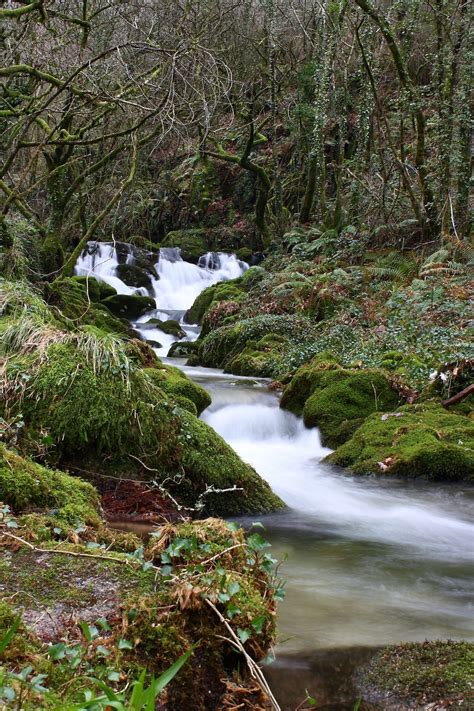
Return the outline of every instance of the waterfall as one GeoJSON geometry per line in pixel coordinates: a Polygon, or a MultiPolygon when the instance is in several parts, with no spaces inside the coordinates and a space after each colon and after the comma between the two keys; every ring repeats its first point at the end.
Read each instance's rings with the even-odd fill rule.
{"type": "Polygon", "coordinates": [[[199,330],[196,326],[183,323],[184,314],[192,305],[199,294],[207,287],[222,281],[238,278],[248,269],[248,264],[239,260],[232,254],[209,252],[201,257],[196,266],[181,259],[180,248],[160,248],[159,257],[153,264],[157,277],[150,273],[150,289],[127,286],[117,275],[117,267],[121,264],[135,265],[136,261],[134,247],[125,244],[89,242],[79,258],[75,268],[75,275],[94,277],[113,286],[119,294],[132,294],[151,295],[155,300],[157,309],[144,315],[133,325],[142,338],[162,344],[154,349],[160,357],[166,356],[170,347],[177,339],[157,329],[141,329],[139,324],[144,324],[152,318],[163,320],[177,319],[186,333],[186,340],[191,341],[197,338],[199,330]]]}

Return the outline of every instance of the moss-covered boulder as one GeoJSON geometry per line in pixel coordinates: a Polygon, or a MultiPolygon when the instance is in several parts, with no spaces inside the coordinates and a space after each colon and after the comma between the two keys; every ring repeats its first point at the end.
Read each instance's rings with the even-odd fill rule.
{"type": "Polygon", "coordinates": [[[99,499],[96,491],[92,485],[76,477],[71,476],[63,472],[46,468],[7,449],[4,445],[0,445],[0,501],[9,506],[15,514],[31,510],[45,510],[56,523],[57,527],[76,525],[80,522],[92,525],[99,523],[99,499]]]}
{"type": "Polygon", "coordinates": [[[208,287],[201,292],[198,296],[190,309],[186,312],[185,319],[187,323],[197,324],[201,324],[205,315],[213,306],[222,301],[239,301],[245,293],[239,285],[240,279],[227,282],[221,282],[215,285],[208,287]]]}
{"type": "Polygon", "coordinates": [[[308,320],[299,316],[281,315],[265,315],[252,318],[243,319],[231,324],[220,327],[207,334],[203,340],[199,342],[198,357],[200,364],[210,367],[227,368],[229,364],[238,354],[242,353],[250,341],[257,341],[270,334],[286,337],[296,342],[303,337],[309,337],[314,331],[313,324],[308,320]]]}
{"type": "Polygon", "coordinates": [[[210,248],[207,237],[207,231],[203,228],[189,229],[177,230],[169,232],[161,244],[162,247],[179,247],[181,251],[181,256],[183,260],[197,264],[201,256],[208,252],[210,248]]]}
{"type": "Polygon", "coordinates": [[[160,363],[159,367],[147,369],[144,373],[165,392],[171,395],[182,405],[184,400],[190,401],[195,407],[193,408],[186,407],[199,415],[211,404],[211,397],[205,389],[191,380],[178,368],[160,363]]]}
{"type": "Polygon", "coordinates": [[[179,322],[172,319],[165,321],[156,318],[152,318],[145,322],[139,324],[140,330],[151,330],[156,329],[160,330],[168,335],[171,335],[178,339],[186,338],[186,332],[182,328],[179,322]]]}
{"type": "Polygon", "coordinates": [[[306,427],[320,427],[324,443],[331,447],[336,447],[346,441],[371,413],[379,411],[386,411],[397,406],[400,400],[398,392],[393,388],[385,374],[381,371],[373,369],[360,370],[343,368],[332,361],[324,361],[319,357],[297,370],[290,383],[285,390],[281,402],[281,407],[303,416],[306,427]]]}
{"type": "Polygon", "coordinates": [[[156,305],[155,301],[152,297],[135,294],[130,295],[122,294],[109,297],[103,300],[103,303],[114,315],[131,320],[135,320],[147,312],[155,309],[156,305]]]}
{"type": "Polygon", "coordinates": [[[375,703],[378,709],[382,704],[389,709],[414,708],[427,708],[438,709],[452,707],[469,709],[474,681],[474,644],[462,641],[447,641],[435,640],[388,647],[378,654],[360,676],[359,685],[365,701],[375,703]]]}
{"type": "Polygon", "coordinates": [[[128,334],[129,330],[128,324],[116,316],[102,303],[109,298],[113,298],[117,296],[115,289],[109,285],[93,278],[83,277],[65,277],[57,280],[46,286],[46,299],[48,304],[56,309],[58,317],[67,320],[65,325],[71,328],[76,328],[81,325],[89,324],[110,333],[128,334]]]}
{"type": "Polygon", "coordinates": [[[463,481],[474,482],[474,421],[469,417],[452,413],[435,404],[406,405],[393,412],[372,414],[348,441],[327,457],[327,461],[346,467],[355,474],[369,474],[390,475],[411,478],[425,478],[440,481],[463,481]]]}
{"type": "Polygon", "coordinates": [[[270,377],[274,371],[276,363],[280,355],[288,344],[287,338],[276,334],[269,334],[256,342],[252,341],[248,342],[243,351],[232,359],[226,366],[226,370],[234,374],[239,375],[259,377],[270,377]]]}
{"type": "Polygon", "coordinates": [[[116,269],[117,275],[124,283],[130,287],[139,288],[144,288],[149,289],[152,285],[151,275],[146,271],[135,264],[119,264],[116,269]]]}
{"type": "Polygon", "coordinates": [[[8,397],[7,408],[9,417],[23,416],[25,424],[20,443],[27,449],[29,442],[41,441],[46,434],[54,446],[50,447],[49,459],[65,466],[80,461],[83,468],[92,471],[120,472],[129,477],[149,479],[151,470],[154,479],[168,480],[168,486],[183,503],[193,506],[205,492],[209,492],[202,501],[206,511],[219,514],[255,513],[281,507],[282,503],[271,491],[270,487],[208,426],[180,407],[175,397],[185,397],[200,410],[209,403],[207,394],[173,369],[158,374],[153,371],[158,362],[152,351],[148,354],[126,345],[97,336],[71,341],[54,332],[53,341],[39,356],[11,357],[6,372],[8,397]],[[29,384],[26,390],[17,385],[25,382],[29,384]],[[145,361],[152,370],[143,367],[145,361]],[[224,488],[226,493],[215,493],[224,488]]]}
{"type": "Polygon", "coordinates": [[[187,341],[183,342],[176,342],[172,344],[168,352],[168,357],[185,358],[194,353],[197,349],[197,343],[194,341],[187,341]]]}

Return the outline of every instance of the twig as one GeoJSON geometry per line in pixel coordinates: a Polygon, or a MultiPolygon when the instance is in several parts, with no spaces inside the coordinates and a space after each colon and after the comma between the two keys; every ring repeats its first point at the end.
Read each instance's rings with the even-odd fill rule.
{"type": "Polygon", "coordinates": [[[239,638],[230,625],[213,603],[208,599],[206,598],[206,602],[224,625],[231,636],[234,646],[243,654],[253,678],[255,678],[257,682],[264,692],[268,695],[274,711],[281,711],[281,708],[275,698],[261,670],[256,663],[250,656],[245,649],[239,638]]]}

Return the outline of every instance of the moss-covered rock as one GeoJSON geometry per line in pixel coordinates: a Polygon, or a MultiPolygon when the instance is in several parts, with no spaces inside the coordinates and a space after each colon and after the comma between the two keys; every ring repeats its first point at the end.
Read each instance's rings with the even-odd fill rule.
{"type": "Polygon", "coordinates": [[[129,330],[128,324],[115,316],[104,306],[103,301],[117,296],[115,289],[104,282],[99,281],[93,278],[83,277],[65,277],[57,280],[46,286],[46,299],[49,304],[57,309],[58,317],[68,320],[64,324],[71,328],[76,328],[81,325],[89,324],[110,333],[128,334],[129,330]]]}
{"type": "MultiPolygon", "coordinates": [[[[194,406],[195,414],[200,415],[211,403],[211,397],[207,391],[202,387],[188,378],[182,371],[175,367],[161,364],[159,368],[147,369],[144,373],[165,392],[173,396],[175,400],[181,404],[183,400],[190,401],[194,406]]],[[[193,413],[193,408],[186,407],[193,413]]]]}
{"type": "Polygon", "coordinates": [[[98,523],[99,498],[96,491],[92,485],[76,477],[71,476],[63,472],[46,468],[28,459],[24,458],[0,445],[0,501],[10,506],[15,514],[26,510],[37,509],[49,511],[57,526],[76,525],[80,522],[93,525],[98,523]]]}
{"type": "Polygon", "coordinates": [[[303,416],[306,427],[320,427],[324,443],[332,447],[336,447],[346,441],[371,413],[378,411],[386,411],[397,406],[400,400],[399,394],[392,386],[384,373],[375,369],[369,370],[345,369],[333,361],[323,360],[321,355],[308,364],[298,369],[284,392],[281,402],[281,407],[303,416]]]}
{"type": "Polygon", "coordinates": [[[197,324],[201,324],[205,315],[213,306],[222,301],[237,301],[241,299],[245,293],[239,285],[240,279],[227,282],[222,282],[204,289],[198,296],[190,309],[186,312],[185,319],[187,323],[197,324]]]}
{"type": "Polygon", "coordinates": [[[420,477],[440,481],[462,481],[474,482],[474,422],[466,416],[452,413],[435,404],[404,405],[395,412],[382,414],[374,413],[355,431],[352,438],[327,457],[327,461],[346,467],[352,472],[358,474],[366,474],[370,473],[415,478],[420,477]]]}
{"type": "Polygon", "coordinates": [[[238,322],[223,326],[207,334],[199,344],[198,357],[200,364],[210,367],[228,368],[228,364],[239,354],[243,352],[250,341],[257,341],[270,334],[287,337],[296,341],[301,338],[303,334],[312,334],[313,326],[309,320],[297,316],[277,315],[264,315],[237,321],[238,322]]]}
{"type": "Polygon", "coordinates": [[[154,478],[168,479],[174,495],[188,505],[194,505],[206,489],[232,489],[223,494],[212,494],[205,499],[205,511],[222,514],[265,511],[280,507],[282,503],[251,467],[243,463],[231,448],[210,428],[190,413],[178,407],[174,395],[187,398],[200,410],[210,402],[207,393],[173,369],[164,370],[162,382],[160,372],[153,369],[158,362],[152,351],[150,359],[127,346],[123,352],[119,342],[108,344],[97,338],[83,342],[53,342],[45,351],[39,362],[32,357],[10,358],[7,371],[9,399],[7,405],[10,416],[14,417],[21,412],[26,425],[22,434],[22,445],[27,447],[29,441],[42,441],[46,432],[54,445],[50,451],[50,459],[62,463],[87,462],[86,469],[100,471],[105,467],[130,477],[149,479],[151,470],[154,478]],[[29,382],[21,400],[15,383],[29,382]],[[143,367],[143,356],[151,364],[152,370],[143,367]]]}
{"type": "Polygon", "coordinates": [[[207,238],[207,231],[203,228],[189,229],[177,230],[169,232],[161,244],[162,247],[179,247],[181,251],[181,256],[183,260],[197,264],[200,257],[209,251],[210,247],[207,238]]]}
{"type": "Polygon", "coordinates": [[[258,341],[249,341],[243,351],[232,359],[226,366],[226,370],[234,374],[258,377],[267,377],[271,376],[280,353],[283,352],[288,343],[287,338],[276,334],[269,334],[258,341]]]}
{"type": "Polygon", "coordinates": [[[449,707],[468,708],[474,682],[474,644],[461,641],[427,641],[420,643],[410,643],[389,647],[378,654],[363,673],[360,680],[361,690],[366,701],[374,701],[378,707],[382,700],[391,708],[445,708],[449,707]]]}
{"type": "Polygon", "coordinates": [[[145,314],[148,311],[154,310],[156,306],[155,300],[151,297],[134,294],[130,295],[122,294],[108,297],[102,302],[114,315],[131,320],[134,320],[145,314]]]}
{"type": "Polygon", "coordinates": [[[149,289],[152,284],[151,277],[149,273],[135,264],[119,264],[116,269],[117,275],[125,284],[131,287],[149,289]]]}
{"type": "Polygon", "coordinates": [[[189,356],[197,350],[197,343],[194,341],[187,341],[183,342],[176,342],[172,344],[168,352],[168,357],[184,358],[189,356]]]}

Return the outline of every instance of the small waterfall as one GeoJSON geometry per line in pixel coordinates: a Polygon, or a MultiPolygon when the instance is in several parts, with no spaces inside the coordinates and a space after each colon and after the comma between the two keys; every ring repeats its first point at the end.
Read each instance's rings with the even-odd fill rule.
{"type": "Polygon", "coordinates": [[[107,243],[89,242],[76,263],[75,270],[75,274],[79,276],[90,276],[105,282],[115,288],[118,294],[128,295],[135,294],[147,295],[147,290],[143,288],[135,288],[127,286],[117,275],[117,267],[124,261],[128,264],[133,263],[134,257],[128,245],[125,245],[128,249],[124,259],[120,260],[115,243],[107,243]]]}
{"type": "Polygon", "coordinates": [[[152,295],[156,302],[156,310],[143,315],[135,324],[135,328],[141,337],[161,344],[161,348],[154,348],[160,357],[166,356],[170,347],[177,339],[157,329],[140,329],[140,325],[153,318],[164,320],[173,319],[181,322],[188,341],[195,340],[200,332],[195,326],[182,323],[185,312],[190,308],[197,297],[205,288],[219,282],[238,278],[249,266],[232,255],[223,253],[209,252],[200,258],[198,266],[182,260],[179,248],[160,248],[158,261],[154,266],[159,278],[150,275],[151,283],[150,293],[144,288],[136,288],[128,286],[117,276],[117,267],[121,264],[134,265],[136,258],[133,248],[121,242],[118,250],[115,243],[107,243],[89,242],[78,260],[74,273],[81,276],[92,276],[113,286],[119,294],[135,294],[152,295]]]}

